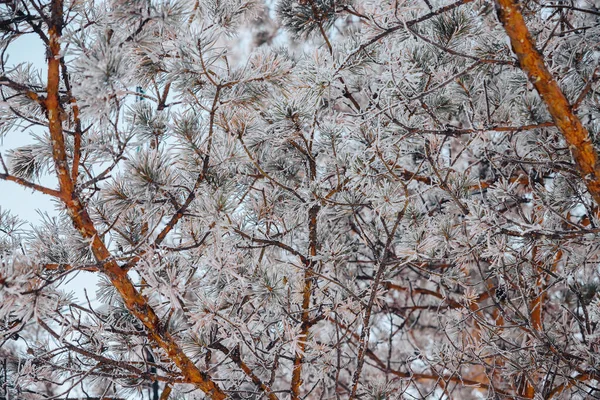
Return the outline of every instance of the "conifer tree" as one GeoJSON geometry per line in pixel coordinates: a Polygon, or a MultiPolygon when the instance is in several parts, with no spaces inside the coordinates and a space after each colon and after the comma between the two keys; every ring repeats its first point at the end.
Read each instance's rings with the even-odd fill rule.
{"type": "Polygon", "coordinates": [[[0,148],[0,180],[43,194],[57,211],[36,221],[23,221],[21,210],[0,208],[0,399],[404,399],[583,399],[600,397],[599,339],[600,129],[600,10],[594,0],[394,0],[372,1],[340,0],[109,0],[102,2],[71,0],[7,0],[0,3],[0,137],[11,143],[0,148]],[[45,46],[44,63],[11,63],[11,55],[24,53],[22,38],[36,39],[45,46]],[[83,298],[71,295],[76,274],[93,282],[83,298]]]}

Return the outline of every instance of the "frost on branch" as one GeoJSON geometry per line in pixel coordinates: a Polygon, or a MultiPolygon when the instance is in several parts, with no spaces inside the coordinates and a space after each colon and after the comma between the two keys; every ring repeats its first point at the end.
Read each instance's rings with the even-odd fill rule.
{"type": "MultiPolygon", "coordinates": [[[[66,2],[53,0],[45,2],[6,2],[0,6],[2,57],[0,83],[1,180],[47,195],[57,211],[26,224],[16,217],[23,209],[0,211],[0,398],[224,399],[411,398],[585,398],[598,396],[599,208],[573,156],[580,148],[566,141],[547,105],[521,69],[491,2],[430,0],[360,2],[335,0],[66,2]],[[43,63],[12,64],[23,35],[48,44],[43,63]]],[[[584,143],[598,147],[599,23],[595,2],[583,0],[571,5],[546,1],[520,1],[526,24],[545,63],[590,138],[584,143]]]]}

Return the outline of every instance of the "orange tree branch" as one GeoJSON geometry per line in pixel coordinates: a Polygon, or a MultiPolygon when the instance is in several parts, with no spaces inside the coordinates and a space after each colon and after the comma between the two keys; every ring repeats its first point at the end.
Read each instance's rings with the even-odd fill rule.
{"type": "MultiPolygon", "coordinates": [[[[438,292],[431,290],[423,288],[413,288],[405,287],[389,282],[384,282],[382,285],[389,290],[395,290],[405,292],[412,294],[418,294],[429,295],[435,297],[448,303],[448,308],[454,309],[457,308],[469,308],[469,306],[461,303],[453,299],[448,296],[445,296],[438,292]]],[[[477,304],[489,298],[491,294],[495,292],[495,289],[484,292],[478,295],[473,301],[473,303],[477,304]]]]}
{"type": "Polygon", "coordinates": [[[63,13],[63,0],[53,0],[51,4],[51,16],[49,22],[49,47],[47,93],[46,106],[55,167],[61,191],[61,197],[74,226],[85,239],[89,240],[91,249],[98,262],[102,264],[101,270],[110,280],[112,284],[122,297],[127,308],[146,328],[149,338],[165,351],[167,356],[180,370],[186,381],[204,392],[210,399],[221,400],[228,397],[215,382],[197,367],[193,361],[186,355],[169,332],[147,300],[135,287],[125,271],[118,264],[101,239],[87,210],[79,198],[69,169],[62,123],[64,112],[59,97],[60,71],[60,45],[61,31],[64,24],[63,13]]]}
{"type": "Polygon", "coordinates": [[[166,384],[162,392],[159,400],[168,400],[172,390],[172,385],[170,384],[166,384]]]}
{"type": "Polygon", "coordinates": [[[578,109],[581,104],[585,98],[592,88],[592,86],[600,77],[600,66],[597,66],[581,92],[572,107],[574,110],[578,109]]]}
{"type": "Polygon", "coordinates": [[[55,271],[55,270],[66,271],[75,270],[93,272],[98,272],[103,264],[91,264],[73,265],[69,264],[49,263],[45,263],[47,264],[42,264],[42,268],[46,270],[55,271]]]}
{"type": "Polygon", "coordinates": [[[573,111],[571,106],[552,75],[545,64],[543,56],[536,47],[522,15],[517,0],[496,0],[498,17],[504,28],[509,38],[514,52],[517,56],[521,69],[525,72],[544,102],[556,125],[568,144],[580,174],[596,204],[600,204],[600,167],[598,155],[593,145],[589,134],[573,111]]]}
{"type": "Polygon", "coordinates": [[[61,197],[61,192],[56,190],[45,187],[15,176],[7,174],[0,174],[0,179],[3,180],[14,182],[24,187],[26,187],[54,197],[61,197]]]}
{"type": "Polygon", "coordinates": [[[300,390],[302,383],[302,365],[304,361],[304,353],[311,323],[310,314],[310,303],[314,273],[315,262],[313,258],[317,253],[317,217],[320,209],[320,205],[315,205],[310,208],[308,213],[309,225],[309,249],[310,259],[305,259],[304,263],[305,267],[304,272],[304,286],[302,290],[302,310],[300,332],[301,339],[298,344],[298,349],[294,358],[291,385],[291,398],[294,400],[300,399],[300,390]]]}
{"type": "MultiPolygon", "coordinates": [[[[318,203],[311,206],[308,211],[308,231],[309,241],[308,250],[309,258],[304,260],[304,285],[302,291],[302,310],[300,330],[300,338],[294,359],[291,383],[291,399],[296,400],[300,399],[300,392],[303,380],[302,377],[302,367],[305,362],[305,351],[308,339],[310,327],[314,324],[310,317],[310,305],[313,288],[313,280],[317,279],[315,272],[315,267],[317,262],[315,258],[317,255],[319,246],[318,235],[318,217],[321,207],[318,203]]],[[[310,181],[313,182],[317,179],[317,168],[315,159],[307,146],[305,155],[307,160],[309,176],[310,181]]]]}

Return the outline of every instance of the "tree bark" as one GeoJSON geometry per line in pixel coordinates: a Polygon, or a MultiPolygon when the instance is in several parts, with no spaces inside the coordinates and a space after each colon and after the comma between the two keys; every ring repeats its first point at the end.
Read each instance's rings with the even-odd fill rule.
{"type": "Polygon", "coordinates": [[[143,323],[150,338],[163,349],[170,360],[176,364],[187,381],[206,393],[209,398],[216,400],[226,399],[227,395],[204,373],[194,363],[182,350],[168,331],[145,297],[137,290],[124,269],[119,266],[101,239],[85,207],[75,189],[76,182],[70,173],[62,124],[64,112],[59,96],[60,72],[60,40],[63,23],[63,0],[54,0],[51,5],[51,16],[49,22],[49,44],[47,98],[45,102],[53,152],[53,156],[60,189],[60,196],[75,227],[84,239],[90,240],[90,246],[98,262],[102,265],[101,270],[110,280],[123,299],[128,310],[143,323]]]}
{"type": "Polygon", "coordinates": [[[521,69],[525,72],[544,102],[555,123],[567,142],[580,174],[596,204],[600,206],[600,168],[598,156],[588,132],[574,112],[570,104],[545,64],[543,56],[537,49],[523,17],[517,0],[496,0],[496,6],[498,17],[509,37],[514,52],[517,56],[521,69]]]}

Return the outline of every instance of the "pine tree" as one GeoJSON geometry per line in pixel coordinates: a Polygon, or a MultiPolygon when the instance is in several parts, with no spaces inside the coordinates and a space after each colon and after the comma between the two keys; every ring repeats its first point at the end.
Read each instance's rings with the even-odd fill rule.
{"type": "Polygon", "coordinates": [[[595,1],[457,0],[356,1],[352,0],[170,0],[85,2],[65,0],[8,1],[0,3],[0,102],[0,135],[23,143],[2,149],[0,179],[43,194],[56,205],[56,214],[42,214],[38,223],[26,224],[15,210],[0,209],[0,399],[300,399],[477,398],[579,399],[600,397],[598,364],[600,177],[598,162],[600,12],[595,1]],[[10,63],[23,36],[37,38],[46,48],[44,65],[10,63]],[[96,279],[94,296],[79,299],[70,293],[76,273],[96,279]]]}

